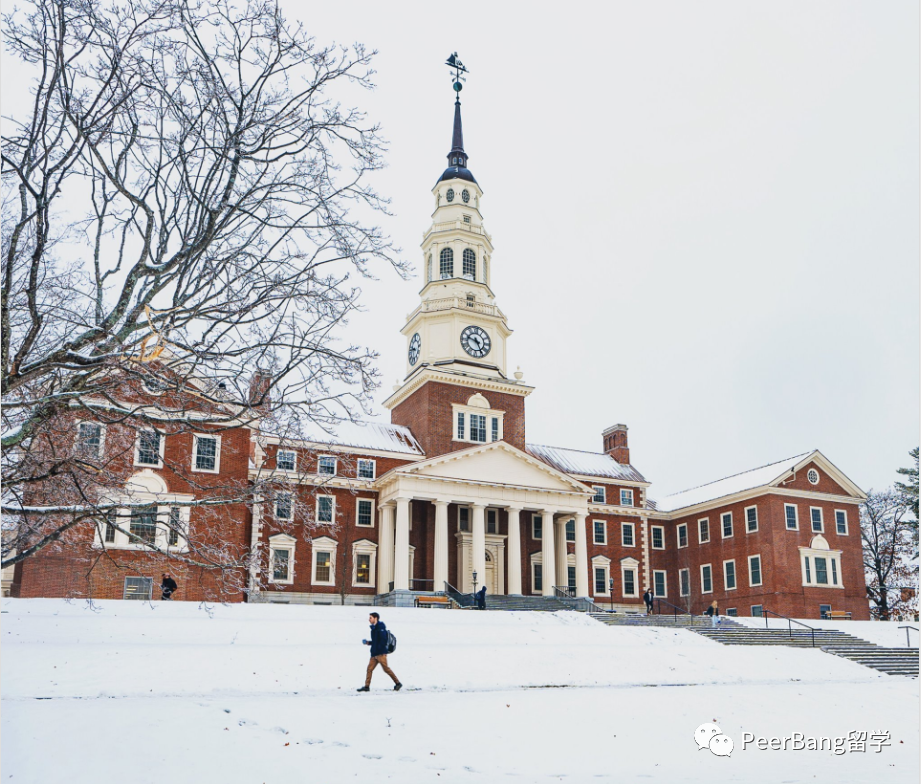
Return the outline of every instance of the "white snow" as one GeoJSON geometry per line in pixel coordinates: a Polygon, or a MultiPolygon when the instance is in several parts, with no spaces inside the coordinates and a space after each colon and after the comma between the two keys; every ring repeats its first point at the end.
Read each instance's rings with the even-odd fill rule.
{"type": "Polygon", "coordinates": [[[531,455],[566,473],[640,482],[647,481],[632,465],[619,463],[607,454],[597,453],[527,443],[526,448],[531,455]]]}
{"type": "Polygon", "coordinates": [[[2,778],[16,782],[260,782],[382,780],[409,782],[649,780],[668,782],[763,781],[912,782],[918,779],[918,685],[814,650],[723,646],[685,630],[610,628],[579,614],[494,613],[377,608],[400,642],[390,662],[406,687],[397,695],[382,671],[376,671],[370,694],[357,694],[367,661],[367,607],[248,605],[202,607],[192,603],[101,602],[92,607],[63,600],[2,600],[2,778]],[[742,749],[742,732],[768,737],[800,732],[809,737],[841,737],[852,731],[891,731],[891,748],[837,756],[829,752],[742,749]],[[713,721],[736,742],[729,759],[698,750],[692,735],[700,724],[713,721]]]}
{"type": "MultiPolygon", "coordinates": [[[[909,631],[910,638],[906,637],[906,630],[899,626],[911,626],[915,629],[921,628],[921,624],[914,622],[845,621],[839,620],[818,620],[810,619],[795,619],[812,628],[838,630],[881,646],[898,648],[911,647],[918,649],[919,631],[909,631]],[[910,639],[910,646],[907,645],[907,639],[910,639]]],[[[756,628],[765,628],[765,618],[736,617],[731,620],[756,628]]],[[[785,619],[770,618],[767,622],[769,628],[789,629],[789,624],[785,619]]],[[[803,629],[793,624],[793,629],[803,629]]]]}
{"type": "Polygon", "coordinates": [[[307,443],[389,452],[407,455],[424,455],[423,450],[408,427],[386,423],[366,422],[342,422],[335,425],[331,434],[316,429],[306,434],[307,443]]]}
{"type": "Polygon", "coordinates": [[[808,452],[735,475],[658,499],[655,504],[658,511],[669,512],[718,499],[732,494],[767,485],[786,473],[812,453],[808,452]]]}

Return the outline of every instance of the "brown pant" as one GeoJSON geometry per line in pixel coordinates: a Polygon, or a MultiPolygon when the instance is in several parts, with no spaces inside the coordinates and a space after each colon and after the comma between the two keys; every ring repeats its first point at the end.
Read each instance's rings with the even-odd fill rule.
{"type": "Polygon", "coordinates": [[[394,683],[399,683],[399,679],[389,667],[387,663],[387,654],[376,656],[371,656],[367,669],[365,686],[369,688],[371,681],[373,672],[379,663],[381,665],[385,673],[390,676],[394,683]]]}

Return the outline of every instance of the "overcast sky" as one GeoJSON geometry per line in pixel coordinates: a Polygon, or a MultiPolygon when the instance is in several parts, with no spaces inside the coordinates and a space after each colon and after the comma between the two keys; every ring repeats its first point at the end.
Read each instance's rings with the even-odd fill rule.
{"type": "Polygon", "coordinates": [[[471,71],[462,98],[468,163],[485,192],[481,211],[494,240],[493,290],[515,333],[509,340],[510,372],[519,364],[536,391],[527,399],[528,442],[600,451],[602,429],[619,422],[628,424],[632,462],[652,482],[654,498],[818,447],[864,490],[889,485],[919,439],[919,22],[916,2],[502,4],[469,2],[461,4],[352,2],[286,6],[322,40],[360,41],[379,50],[375,92],[360,99],[390,140],[389,168],[374,181],[391,198],[394,217],[383,224],[417,268],[417,279],[405,283],[389,272],[364,286],[366,311],[351,328],[381,354],[384,400],[404,371],[405,340],[398,332],[418,300],[422,233],[430,224],[431,188],[447,163],[454,100],[444,59],[455,49],[471,71]]]}

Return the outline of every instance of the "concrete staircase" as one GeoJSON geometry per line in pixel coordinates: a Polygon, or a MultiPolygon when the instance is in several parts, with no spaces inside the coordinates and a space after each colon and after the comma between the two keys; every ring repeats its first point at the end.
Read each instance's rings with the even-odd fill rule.
{"type": "MultiPolygon", "coordinates": [[[[710,617],[705,617],[687,614],[681,615],[649,615],[634,613],[589,613],[590,617],[609,626],[649,627],[670,628],[683,628],[697,631],[704,628],[709,629],[711,625],[710,617]]],[[[723,616],[721,626],[730,627],[740,627],[741,625],[723,616]]]]}
{"type": "Polygon", "coordinates": [[[887,648],[870,644],[850,648],[844,647],[824,648],[828,653],[849,659],[863,665],[891,675],[900,675],[915,678],[919,676],[919,654],[917,648],[887,648]]]}
{"type": "Polygon", "coordinates": [[[554,597],[526,596],[487,595],[486,609],[492,611],[532,611],[553,612],[571,610],[570,606],[554,597]]]}

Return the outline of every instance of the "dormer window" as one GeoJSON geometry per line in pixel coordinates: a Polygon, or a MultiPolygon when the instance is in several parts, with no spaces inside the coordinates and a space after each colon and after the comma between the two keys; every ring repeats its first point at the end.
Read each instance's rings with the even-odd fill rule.
{"type": "Polygon", "coordinates": [[[453,249],[449,248],[443,248],[440,253],[440,275],[441,279],[448,279],[453,277],[453,249]]]}

